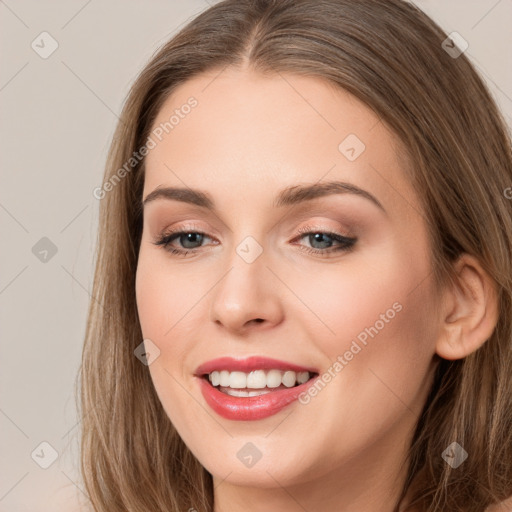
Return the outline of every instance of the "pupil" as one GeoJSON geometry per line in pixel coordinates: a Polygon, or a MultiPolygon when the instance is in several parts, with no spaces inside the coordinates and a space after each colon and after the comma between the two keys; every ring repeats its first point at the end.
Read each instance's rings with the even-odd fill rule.
{"type": "Polygon", "coordinates": [[[183,247],[188,248],[195,248],[187,245],[189,243],[195,244],[193,243],[201,242],[201,237],[204,236],[198,233],[188,233],[184,235],[182,235],[182,243],[183,247]],[[197,237],[199,237],[199,240],[197,240],[197,237]],[[184,244],[183,241],[183,236],[184,238],[184,244]]]}
{"type": "Polygon", "coordinates": [[[312,246],[314,246],[313,240],[315,242],[319,242],[321,245],[321,247],[316,247],[314,248],[324,248],[328,247],[331,242],[332,244],[332,242],[331,238],[327,235],[323,233],[314,233],[316,234],[310,235],[310,240],[309,240],[312,246]],[[322,241],[322,237],[327,239],[326,241],[322,241]]]}

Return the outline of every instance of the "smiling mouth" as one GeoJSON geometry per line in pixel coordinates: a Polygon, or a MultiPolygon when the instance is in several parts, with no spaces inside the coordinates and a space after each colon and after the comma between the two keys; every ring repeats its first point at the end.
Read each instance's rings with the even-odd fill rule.
{"type": "Polygon", "coordinates": [[[307,371],[300,371],[298,372],[290,370],[285,371],[274,369],[269,370],[256,370],[248,372],[221,370],[217,370],[201,376],[206,380],[216,389],[225,394],[234,397],[253,397],[275,392],[280,390],[293,388],[304,384],[319,374],[307,371]]]}

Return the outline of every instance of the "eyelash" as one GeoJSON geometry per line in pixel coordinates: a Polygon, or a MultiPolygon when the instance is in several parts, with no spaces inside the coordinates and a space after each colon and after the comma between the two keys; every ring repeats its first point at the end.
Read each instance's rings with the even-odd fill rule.
{"type": "MultiPolygon", "coordinates": [[[[326,256],[332,253],[344,251],[345,252],[352,250],[358,238],[349,237],[333,232],[309,227],[299,228],[298,232],[301,236],[295,238],[303,239],[305,235],[324,234],[341,244],[334,248],[318,249],[298,245],[299,248],[307,253],[322,256],[326,256]]],[[[190,249],[186,250],[170,247],[171,242],[182,235],[192,233],[201,235],[210,238],[207,234],[192,227],[188,228],[172,231],[162,235],[153,243],[158,246],[162,246],[165,250],[174,255],[181,256],[185,256],[190,253],[194,254],[198,252],[200,248],[190,249]]]]}

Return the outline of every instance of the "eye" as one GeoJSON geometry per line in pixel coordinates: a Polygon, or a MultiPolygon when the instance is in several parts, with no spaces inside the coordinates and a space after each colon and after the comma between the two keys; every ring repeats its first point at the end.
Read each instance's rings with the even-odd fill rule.
{"type": "Polygon", "coordinates": [[[195,253],[205,239],[212,239],[204,233],[193,229],[183,229],[169,232],[160,236],[154,243],[156,246],[161,246],[172,254],[184,256],[189,253],[195,253]],[[178,241],[182,248],[178,248],[171,245],[174,241],[178,241]]]}
{"type": "Polygon", "coordinates": [[[348,237],[339,233],[307,227],[297,230],[302,235],[296,239],[306,239],[310,245],[310,247],[299,245],[300,249],[309,253],[322,255],[329,255],[330,253],[343,251],[347,252],[353,248],[357,240],[355,237],[348,237]]]}
{"type": "MultiPolygon", "coordinates": [[[[309,247],[299,244],[295,244],[302,250],[308,253],[323,256],[327,256],[332,253],[337,253],[343,251],[347,252],[353,248],[357,240],[356,238],[346,236],[335,232],[307,227],[297,230],[301,235],[294,240],[306,239],[310,245],[309,247]]],[[[192,228],[175,230],[161,235],[153,244],[162,247],[173,255],[184,256],[198,252],[205,240],[214,240],[205,233],[192,228]],[[178,242],[179,247],[172,245],[176,242],[178,242]]]]}

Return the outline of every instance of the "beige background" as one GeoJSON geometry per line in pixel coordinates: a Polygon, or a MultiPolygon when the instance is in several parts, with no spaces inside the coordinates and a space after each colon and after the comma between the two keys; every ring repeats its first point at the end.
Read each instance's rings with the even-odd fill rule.
{"type": "MultiPolygon", "coordinates": [[[[77,463],[79,424],[74,405],[73,386],[79,364],[93,271],[92,265],[99,203],[91,193],[101,182],[106,152],[125,96],[138,71],[157,48],[191,17],[209,6],[205,0],[128,1],[112,0],[22,1],[0,0],[0,36],[3,49],[0,68],[1,136],[2,145],[1,158],[0,218],[2,229],[0,288],[1,369],[0,376],[0,512],[56,512],[73,510],[68,504],[84,498],[78,481],[77,463]],[[58,42],[58,49],[45,60],[30,46],[34,40],[39,52],[51,50],[51,40],[46,36],[44,47],[39,36],[45,30],[58,42]],[[48,469],[43,469],[32,459],[49,463],[52,449],[41,443],[48,442],[59,456],[48,469]],[[52,254],[48,241],[39,242],[46,236],[58,252],[52,254]]],[[[419,0],[415,1],[448,32],[457,31],[469,42],[468,55],[482,72],[494,96],[512,126],[512,0],[419,0]]]]}

